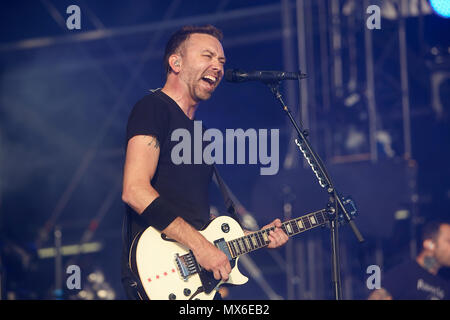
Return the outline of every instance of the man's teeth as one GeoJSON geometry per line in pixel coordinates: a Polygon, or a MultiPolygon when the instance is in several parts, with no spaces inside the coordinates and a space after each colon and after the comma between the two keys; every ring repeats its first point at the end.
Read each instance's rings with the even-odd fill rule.
{"type": "Polygon", "coordinates": [[[209,80],[213,83],[217,82],[216,81],[216,78],[212,76],[206,75],[208,76],[204,76],[203,78],[209,80]]]}

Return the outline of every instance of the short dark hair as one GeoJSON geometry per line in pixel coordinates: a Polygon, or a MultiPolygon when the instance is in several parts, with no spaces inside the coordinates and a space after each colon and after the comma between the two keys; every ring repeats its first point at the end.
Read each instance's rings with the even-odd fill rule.
{"type": "Polygon", "coordinates": [[[199,33],[203,34],[207,34],[215,37],[221,42],[223,38],[223,34],[221,30],[211,25],[199,26],[195,26],[187,25],[189,26],[184,26],[173,34],[172,35],[166,45],[163,62],[164,64],[164,68],[167,75],[171,70],[169,63],[169,57],[177,51],[183,43],[183,42],[187,40],[191,34],[199,33]]]}
{"type": "Polygon", "coordinates": [[[422,242],[428,239],[430,239],[434,241],[436,240],[439,234],[441,225],[445,224],[449,224],[450,226],[450,221],[448,221],[439,219],[437,220],[433,220],[428,222],[423,226],[421,234],[422,238],[422,242]]]}

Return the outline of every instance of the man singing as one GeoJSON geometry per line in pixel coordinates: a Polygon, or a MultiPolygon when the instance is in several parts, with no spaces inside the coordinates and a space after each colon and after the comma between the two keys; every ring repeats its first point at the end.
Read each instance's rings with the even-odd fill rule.
{"type": "MultiPolygon", "coordinates": [[[[223,33],[212,25],[199,27],[186,26],[174,33],[167,43],[164,58],[164,64],[167,75],[163,88],[155,90],[140,100],[134,107],[129,117],[127,128],[126,149],[122,198],[127,205],[124,246],[122,262],[122,280],[129,299],[137,299],[142,298],[136,289],[137,284],[129,265],[128,252],[132,241],[138,233],[152,226],[191,250],[199,264],[205,269],[212,272],[216,280],[227,281],[231,270],[227,256],[198,232],[209,221],[209,209],[208,188],[212,179],[213,167],[204,163],[200,164],[174,164],[171,159],[171,150],[177,142],[171,141],[171,135],[174,130],[181,128],[188,130],[193,137],[194,127],[194,116],[200,102],[209,99],[223,77],[226,60],[221,42],[223,33]]],[[[269,235],[270,242],[268,248],[276,248],[286,243],[288,238],[281,228],[281,221],[277,219],[263,228],[276,227],[269,235]]]]}

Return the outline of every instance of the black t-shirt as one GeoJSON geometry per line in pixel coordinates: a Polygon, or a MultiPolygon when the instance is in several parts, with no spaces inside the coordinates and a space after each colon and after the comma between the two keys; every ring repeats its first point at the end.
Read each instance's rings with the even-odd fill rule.
{"type": "Polygon", "coordinates": [[[385,288],[390,293],[394,300],[450,300],[450,283],[446,280],[430,273],[416,262],[411,260],[403,263],[395,267],[389,271],[385,275],[381,277],[381,287],[385,288]]]}
{"type": "MultiPolygon", "coordinates": [[[[128,119],[126,141],[137,135],[149,135],[156,136],[160,145],[160,153],[157,168],[151,183],[161,196],[169,201],[179,209],[179,215],[194,227],[200,229],[209,221],[209,186],[212,179],[213,167],[204,163],[194,165],[194,140],[199,139],[194,133],[194,120],[189,119],[175,101],[160,90],[156,90],[139,101],[133,108],[128,119]],[[181,142],[181,138],[177,137],[177,141],[171,141],[172,132],[177,129],[185,129],[189,131],[191,138],[191,164],[174,164],[171,157],[173,147],[181,142]]],[[[127,263],[128,250],[132,240],[136,234],[144,230],[148,225],[133,209],[126,205],[126,212],[125,231],[123,263],[127,263]]],[[[202,141],[202,151],[206,143],[202,141]]]]}

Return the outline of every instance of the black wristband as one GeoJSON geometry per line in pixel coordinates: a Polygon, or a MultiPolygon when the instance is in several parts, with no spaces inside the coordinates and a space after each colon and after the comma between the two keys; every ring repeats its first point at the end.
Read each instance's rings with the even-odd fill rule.
{"type": "Polygon", "coordinates": [[[172,204],[161,197],[158,197],[150,203],[150,204],[140,215],[148,224],[152,226],[161,231],[165,229],[170,223],[178,217],[177,210],[172,204]]]}

